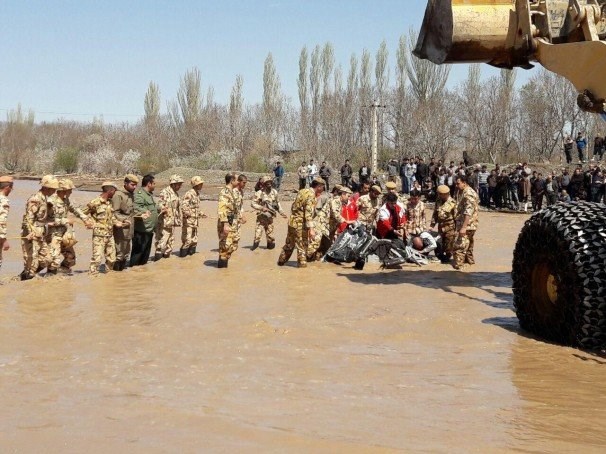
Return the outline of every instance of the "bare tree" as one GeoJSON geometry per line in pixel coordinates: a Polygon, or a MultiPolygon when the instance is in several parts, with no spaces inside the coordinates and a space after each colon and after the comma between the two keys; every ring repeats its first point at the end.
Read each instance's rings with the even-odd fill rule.
{"type": "Polygon", "coordinates": [[[409,32],[408,47],[409,51],[408,53],[410,58],[407,59],[407,71],[408,77],[411,83],[412,91],[419,102],[424,102],[433,97],[440,94],[446,85],[450,71],[450,66],[446,65],[436,65],[428,60],[418,58],[412,54],[411,50],[414,46],[417,34],[415,30],[411,28],[409,32]]]}
{"type": "Polygon", "coordinates": [[[158,124],[160,113],[160,91],[158,86],[154,81],[150,81],[147,92],[146,91],[144,102],[144,110],[145,114],[144,119],[145,124],[149,126],[155,126],[158,124]]]}
{"type": "Polygon", "coordinates": [[[271,156],[274,147],[278,130],[282,100],[280,80],[275,68],[272,54],[270,52],[265,60],[263,76],[263,109],[265,128],[265,132],[270,148],[268,152],[271,156]]]}
{"type": "Polygon", "coordinates": [[[177,94],[177,100],[181,122],[186,128],[195,126],[200,118],[202,108],[201,75],[198,68],[193,68],[186,72],[181,81],[177,94]]]}
{"type": "Polygon", "coordinates": [[[298,93],[300,108],[300,134],[302,143],[307,144],[309,140],[309,105],[308,82],[308,55],[307,48],[304,46],[301,51],[299,59],[299,74],[297,82],[298,88],[298,93]]]}

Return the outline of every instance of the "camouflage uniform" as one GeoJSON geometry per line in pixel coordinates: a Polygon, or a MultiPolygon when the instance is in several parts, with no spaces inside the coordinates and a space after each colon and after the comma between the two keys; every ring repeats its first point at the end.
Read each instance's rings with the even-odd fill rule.
{"type": "Polygon", "coordinates": [[[119,188],[114,194],[111,201],[115,218],[120,222],[128,223],[128,225],[123,227],[114,227],[113,232],[116,250],[116,262],[123,268],[120,264],[126,265],[126,261],[130,259],[132,237],[134,236],[134,192],[132,193],[123,188],[119,188]]]}
{"type": "Polygon", "coordinates": [[[181,201],[181,210],[183,219],[182,226],[182,244],[181,248],[185,249],[196,248],[198,241],[198,231],[199,219],[205,215],[201,210],[199,192],[192,188],[186,192],[181,201]]]}
{"type": "Polygon", "coordinates": [[[238,190],[229,186],[225,186],[219,193],[218,208],[218,217],[217,230],[219,238],[219,259],[228,261],[232,254],[235,250],[234,245],[234,238],[236,234],[236,226],[239,218],[239,214],[237,206],[238,200],[235,194],[238,190]],[[231,229],[227,234],[224,234],[224,223],[228,223],[231,229]]]}
{"type": "Polygon", "coordinates": [[[155,254],[160,254],[165,257],[169,257],[174,245],[174,233],[175,227],[180,226],[182,218],[180,207],[180,200],[178,194],[170,185],[160,191],[158,205],[160,211],[167,207],[167,211],[158,217],[158,223],[156,229],[156,235],[155,254]]]}
{"type": "Polygon", "coordinates": [[[315,208],[314,219],[316,235],[313,239],[309,240],[307,256],[308,261],[319,260],[330,247],[329,233],[330,203],[330,199],[325,193],[317,199],[315,208]]]}
{"type": "Polygon", "coordinates": [[[48,223],[48,201],[46,196],[40,191],[27,199],[25,213],[23,217],[21,237],[23,237],[21,241],[24,261],[24,270],[22,276],[32,277],[39,271],[47,267],[50,261],[48,246],[45,240],[46,227],[48,223]],[[28,239],[24,238],[33,233],[33,239],[28,239]]]}
{"type": "Polygon", "coordinates": [[[234,222],[235,222],[234,227],[235,231],[233,236],[233,240],[232,247],[234,252],[238,249],[241,236],[242,217],[243,197],[243,193],[237,188],[233,188],[236,209],[237,215],[234,222]]]}
{"type": "Polygon", "coordinates": [[[335,195],[330,201],[329,222],[329,239],[331,242],[333,241],[337,230],[340,224],[346,221],[342,214],[343,203],[341,200],[339,195],[335,195]]]}
{"type": "Polygon", "coordinates": [[[104,256],[105,258],[107,272],[112,270],[116,259],[116,254],[115,243],[113,235],[113,228],[116,220],[111,200],[106,200],[99,196],[87,204],[83,212],[91,217],[94,222],[92,245],[93,246],[90,266],[89,270],[90,274],[94,275],[98,274],[98,267],[102,262],[104,256]]]}
{"type": "Polygon", "coordinates": [[[422,201],[418,201],[414,207],[410,202],[406,206],[406,215],[407,219],[406,226],[406,234],[409,236],[415,236],[427,230],[426,216],[425,211],[425,205],[422,201]]]}
{"type": "Polygon", "coordinates": [[[379,202],[379,198],[372,199],[369,194],[365,194],[367,195],[360,196],[357,202],[358,210],[358,221],[366,227],[367,231],[371,231],[374,227],[379,208],[380,208],[379,202]]]}
{"type": "Polygon", "coordinates": [[[7,237],[7,218],[9,213],[10,207],[10,203],[8,197],[0,193],[0,269],[2,265],[2,250],[7,237]]]}
{"type": "MultiPolygon", "coordinates": [[[[299,267],[305,267],[307,261],[308,239],[308,233],[309,229],[315,228],[314,215],[317,200],[313,188],[299,190],[296,198],[291,207],[291,215],[289,220],[286,241],[279,258],[278,264],[282,265],[287,262],[295,248],[297,248],[297,258],[299,267]]],[[[318,231],[315,235],[319,235],[318,231]]]]}
{"type": "Polygon", "coordinates": [[[448,256],[452,254],[457,234],[455,220],[456,222],[456,213],[457,205],[455,200],[449,196],[447,200],[443,201],[439,197],[436,201],[434,211],[432,218],[432,227],[438,224],[438,230],[442,240],[442,252],[448,256]]]}
{"type": "Polygon", "coordinates": [[[266,190],[262,189],[256,192],[253,200],[251,203],[252,208],[258,211],[256,219],[256,223],[254,239],[254,243],[257,244],[261,241],[263,231],[265,231],[268,249],[272,249],[275,245],[275,239],[273,234],[274,228],[273,222],[277,214],[282,214],[284,213],[280,204],[277,190],[272,187],[269,193],[266,190]],[[266,211],[262,212],[263,208],[270,208],[273,212],[266,211]]]}
{"type": "Polygon", "coordinates": [[[453,257],[454,261],[453,264],[454,268],[459,269],[466,263],[471,265],[475,263],[473,255],[474,241],[474,237],[478,224],[478,213],[479,199],[477,194],[471,187],[467,186],[457,197],[458,201],[457,209],[456,226],[457,233],[462,227],[466,216],[470,217],[467,229],[466,235],[463,236],[459,235],[454,244],[453,257]]]}
{"type": "Polygon", "coordinates": [[[63,246],[63,240],[64,236],[70,227],[67,216],[71,213],[83,221],[87,221],[88,217],[80,209],[73,206],[67,197],[63,199],[56,194],[48,197],[49,214],[48,215],[49,223],[54,224],[48,228],[46,240],[49,245],[50,257],[49,271],[57,270],[59,267],[70,268],[76,264],[76,255],[73,246],[63,246]]]}

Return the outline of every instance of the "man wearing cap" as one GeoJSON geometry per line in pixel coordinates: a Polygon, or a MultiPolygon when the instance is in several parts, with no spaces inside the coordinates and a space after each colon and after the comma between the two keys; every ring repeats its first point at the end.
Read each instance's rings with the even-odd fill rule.
{"type": "Polygon", "coordinates": [[[456,202],[450,195],[450,190],[448,186],[444,185],[440,185],[437,190],[438,194],[431,222],[431,230],[439,232],[441,239],[441,249],[435,252],[442,263],[448,263],[451,258],[457,234],[456,229],[456,213],[457,206],[456,202]]]}
{"type": "Polygon", "coordinates": [[[160,260],[162,258],[169,258],[172,252],[174,243],[174,231],[176,227],[181,225],[182,217],[180,209],[180,200],[178,192],[184,181],[181,176],[175,174],[170,177],[169,185],[160,192],[158,201],[159,211],[158,223],[156,228],[155,261],[160,260]]]}
{"type": "Polygon", "coordinates": [[[48,175],[41,180],[41,189],[27,200],[22,225],[21,243],[22,247],[24,263],[24,269],[20,276],[21,280],[28,280],[33,278],[38,272],[47,267],[50,261],[49,254],[48,245],[45,240],[47,225],[49,223],[48,212],[48,199],[59,187],[59,183],[57,179],[52,176],[48,175]]]}
{"type": "Polygon", "coordinates": [[[10,202],[8,198],[13,188],[13,178],[9,176],[0,176],[0,269],[2,265],[2,255],[3,251],[7,251],[10,249],[10,245],[7,239],[7,220],[10,208],[10,202]]]}
{"type": "MultiPolygon", "coordinates": [[[[397,187],[396,183],[390,181],[385,184],[385,188],[387,192],[387,193],[391,193],[396,194],[396,195],[398,199],[398,204],[400,204],[402,209],[405,209],[405,200],[397,191],[397,187]]],[[[384,204],[384,197],[382,201],[384,204]]],[[[379,187],[381,186],[377,185],[375,186],[379,187]]]]}
{"type": "Polygon", "coordinates": [[[195,254],[198,241],[198,233],[199,219],[207,216],[201,211],[200,202],[200,192],[203,188],[204,182],[200,176],[194,176],[191,180],[191,184],[192,188],[185,193],[181,201],[181,210],[183,218],[182,227],[182,237],[181,235],[182,244],[180,250],[180,257],[184,257],[195,254]]]}
{"type": "Polygon", "coordinates": [[[311,183],[311,187],[299,191],[296,198],[291,207],[291,215],[289,219],[287,237],[284,245],[278,260],[278,266],[283,266],[289,259],[296,247],[298,266],[302,268],[307,266],[308,242],[316,237],[315,224],[314,220],[317,198],[320,197],[325,187],[324,179],[317,177],[311,183]]]}
{"type": "Polygon", "coordinates": [[[61,179],[56,193],[48,197],[49,217],[48,229],[46,240],[49,246],[50,259],[47,274],[56,274],[59,268],[68,274],[76,263],[76,254],[74,248],[75,240],[73,230],[73,220],[68,217],[70,213],[83,221],[88,228],[92,228],[93,224],[91,220],[78,208],[73,206],[68,198],[75,187],[73,183],[70,179],[61,179]]]}
{"type": "Polygon", "coordinates": [[[134,195],[134,200],[135,224],[132,243],[132,249],[130,261],[130,267],[136,266],[145,265],[148,261],[153,241],[154,232],[156,228],[158,216],[158,208],[153,196],[153,192],[155,188],[155,179],[153,175],[147,174],[142,179],[141,188],[137,190],[134,195]]]}
{"type": "Polygon", "coordinates": [[[319,175],[325,182],[326,187],[326,191],[330,191],[330,185],[329,181],[331,177],[332,173],[331,168],[327,165],[326,161],[323,161],[319,170],[319,175]]]}
{"type": "Polygon", "coordinates": [[[124,178],[123,187],[117,190],[111,200],[115,218],[122,223],[122,227],[114,227],[113,234],[116,247],[116,261],[114,265],[114,271],[121,271],[125,269],[131,253],[131,245],[134,233],[134,193],[139,182],[138,176],[131,174],[127,174],[124,178]]]}
{"type": "Polygon", "coordinates": [[[233,172],[225,175],[225,187],[219,192],[218,207],[218,214],[217,231],[219,239],[219,253],[218,268],[227,268],[229,259],[234,251],[233,246],[233,238],[236,231],[236,225],[239,214],[237,203],[237,198],[235,186],[237,185],[236,176],[233,172]]]}
{"type": "Polygon", "coordinates": [[[115,227],[119,228],[123,227],[122,222],[118,221],[115,216],[111,200],[118,188],[113,182],[107,181],[101,185],[102,192],[99,196],[89,202],[83,210],[84,214],[89,215],[94,222],[92,244],[92,254],[89,272],[93,276],[99,273],[99,266],[105,257],[106,271],[113,270],[116,259],[116,251],[113,231],[115,227]]]}
{"type": "Polygon", "coordinates": [[[267,242],[267,249],[275,249],[275,238],[273,234],[274,228],[273,223],[275,218],[279,213],[283,218],[287,217],[282,208],[279,202],[279,198],[277,190],[272,187],[272,182],[269,177],[265,176],[261,180],[262,184],[262,188],[254,194],[254,198],[251,203],[252,208],[257,211],[255,232],[253,245],[251,250],[255,250],[259,245],[264,230],[265,231],[267,242]]]}
{"type": "Polygon", "coordinates": [[[241,238],[241,226],[248,221],[244,215],[243,205],[244,195],[244,190],[247,183],[247,179],[246,175],[242,174],[238,174],[236,178],[236,183],[234,187],[234,194],[236,201],[237,214],[235,226],[235,231],[233,237],[233,242],[232,246],[233,252],[237,250],[239,246],[239,242],[241,238]]]}
{"type": "Polygon", "coordinates": [[[331,242],[334,241],[336,234],[342,232],[346,226],[355,222],[357,218],[357,208],[355,214],[351,213],[347,208],[349,199],[353,193],[350,188],[339,185],[336,185],[337,193],[330,202],[329,231],[329,238],[331,242]]]}
{"type": "Polygon", "coordinates": [[[475,262],[473,255],[474,241],[474,237],[478,224],[478,211],[479,201],[477,193],[468,185],[468,181],[466,175],[459,175],[456,180],[456,184],[458,191],[458,201],[457,208],[456,227],[458,236],[454,244],[453,255],[453,267],[458,270],[463,268],[466,265],[473,265],[475,262]]]}
{"type": "Polygon", "coordinates": [[[368,232],[372,232],[375,226],[377,214],[380,207],[379,203],[380,203],[381,188],[377,186],[372,186],[368,194],[360,196],[357,202],[358,211],[359,213],[358,218],[359,222],[365,226],[368,232]]]}
{"type": "Polygon", "coordinates": [[[406,221],[405,210],[399,202],[397,194],[389,191],[384,198],[385,202],[378,211],[377,220],[377,238],[384,239],[398,240],[402,241],[404,237],[404,229],[406,221]]]}

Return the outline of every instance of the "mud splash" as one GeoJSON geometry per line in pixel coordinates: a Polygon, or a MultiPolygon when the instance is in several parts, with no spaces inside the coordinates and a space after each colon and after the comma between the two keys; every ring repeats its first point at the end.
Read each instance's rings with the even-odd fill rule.
{"type": "MultiPolygon", "coordinates": [[[[130,452],[291,450],[320,452],[385,450],[478,452],[603,451],[606,441],[602,428],[606,415],[606,359],[575,350],[547,344],[521,333],[511,308],[510,269],[512,249],[524,217],[481,213],[476,267],[461,274],[439,265],[382,272],[372,263],[362,272],[329,264],[314,264],[305,270],[274,265],[279,251],[251,250],[253,223],[245,224],[242,243],[227,270],[217,270],[215,220],[203,222],[201,252],[184,260],[175,256],[148,266],[91,279],[86,273],[90,252],[90,234],[78,226],[76,276],[45,278],[0,285],[0,391],[3,397],[0,431],[2,450],[37,451],[41,445],[51,450],[106,452],[113,449],[130,452]]],[[[18,181],[12,197],[11,230],[17,236],[25,197],[36,189],[33,184],[18,181]]],[[[21,269],[19,244],[13,241],[0,276],[16,275],[21,269]]],[[[285,239],[285,220],[278,220],[277,241],[285,239]]],[[[74,193],[74,201],[81,203],[93,197],[91,193],[74,193]]],[[[206,203],[207,212],[214,217],[215,203],[206,203]]]]}

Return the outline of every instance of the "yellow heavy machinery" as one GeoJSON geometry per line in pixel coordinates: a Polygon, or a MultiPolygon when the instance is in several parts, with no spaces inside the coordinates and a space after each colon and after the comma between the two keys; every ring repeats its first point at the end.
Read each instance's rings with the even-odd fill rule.
{"type": "MultiPolygon", "coordinates": [[[[414,54],[438,64],[451,63],[485,63],[502,68],[531,68],[535,62],[568,79],[580,93],[576,101],[583,110],[600,114],[605,120],[606,76],[606,0],[429,0],[414,54]]],[[[515,246],[512,273],[514,305],[521,327],[551,341],[591,349],[606,349],[606,211],[603,204],[585,202],[552,205],[535,214],[525,223],[515,246]]]]}

